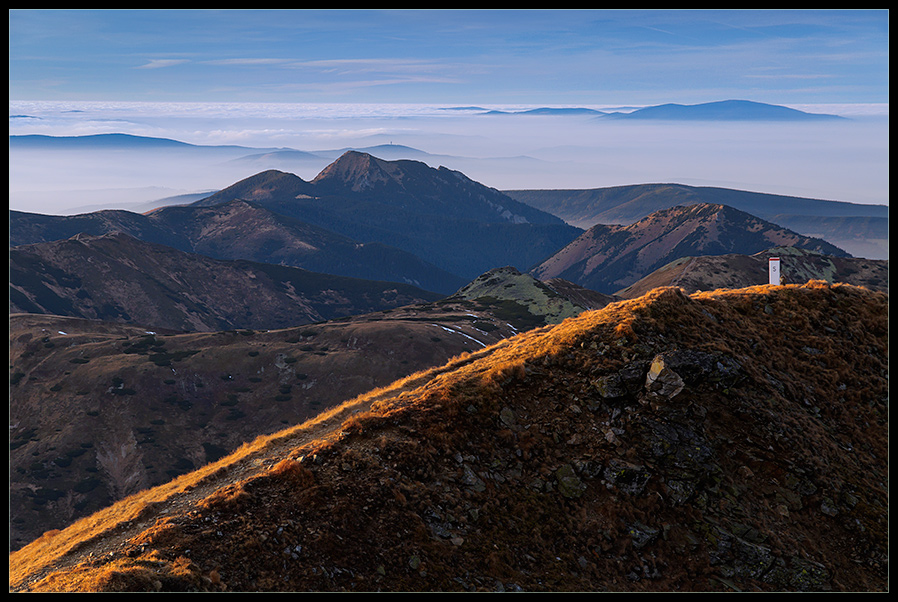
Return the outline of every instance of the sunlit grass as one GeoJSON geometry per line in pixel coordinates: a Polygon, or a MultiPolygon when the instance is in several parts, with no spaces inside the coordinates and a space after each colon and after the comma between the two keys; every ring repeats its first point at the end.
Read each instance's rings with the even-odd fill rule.
{"type": "MultiPolygon", "coordinates": [[[[460,407],[475,403],[492,403],[505,382],[525,378],[531,368],[538,366],[550,370],[554,359],[594,345],[614,346],[626,353],[629,346],[640,344],[644,333],[658,333],[677,328],[678,338],[712,350],[718,344],[713,330],[737,327],[756,333],[758,340],[775,341],[788,334],[778,330],[794,326],[795,332],[811,332],[829,319],[827,305],[838,305],[866,324],[877,320],[859,313],[881,311],[883,304],[852,303],[857,296],[872,293],[855,287],[812,281],[805,285],[759,286],[736,290],[721,290],[688,295],[674,287],[657,289],[637,299],[623,301],[567,319],[559,325],[532,330],[479,351],[457,356],[442,366],[421,371],[350,400],[303,423],[247,443],[229,455],[170,482],[133,495],[62,530],[48,533],[10,556],[10,589],[18,588],[45,569],[56,566],[67,554],[74,554],[104,536],[115,534],[130,526],[157,520],[158,508],[200,489],[207,503],[220,503],[227,494],[211,495],[218,489],[261,474],[282,474],[302,470],[295,461],[302,454],[328,447],[348,433],[358,433],[408,412],[426,411],[445,404],[460,407]],[[833,290],[823,303],[812,295],[816,289],[833,290]]],[[[769,349],[770,360],[786,364],[793,360],[791,346],[785,344],[769,349]]],[[[846,380],[845,367],[838,362],[838,350],[824,350],[832,356],[833,379],[846,380]]],[[[590,361],[620,365],[620,354],[612,358],[592,356],[590,361]]],[[[139,569],[111,563],[106,569],[110,573],[139,569]]],[[[53,587],[64,590],[67,585],[58,580],[53,587]]],[[[426,436],[441,437],[442,433],[428,432],[426,436]]],[[[229,491],[239,496],[238,486],[229,491]]]]}

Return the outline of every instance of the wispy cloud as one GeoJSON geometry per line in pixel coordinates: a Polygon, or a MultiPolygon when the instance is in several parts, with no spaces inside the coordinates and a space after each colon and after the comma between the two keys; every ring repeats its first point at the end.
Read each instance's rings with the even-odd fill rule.
{"type": "Polygon", "coordinates": [[[188,59],[151,59],[148,63],[138,66],[137,69],[157,69],[166,68],[183,64],[189,62],[188,59]]]}
{"type": "Polygon", "coordinates": [[[250,67],[267,66],[275,66],[289,64],[295,62],[295,59],[273,58],[228,58],[224,59],[205,60],[202,64],[222,66],[246,66],[250,67]]]}
{"type": "MultiPolygon", "coordinates": [[[[561,103],[589,99],[595,102],[642,104],[663,100],[685,102],[711,101],[704,91],[727,90],[727,95],[771,102],[888,102],[888,11],[764,10],[191,10],[52,11],[14,9],[10,11],[10,98],[94,98],[143,99],[151,95],[159,100],[220,98],[223,83],[232,101],[258,97],[260,90],[277,90],[280,84],[317,86],[328,95],[341,83],[348,102],[371,99],[351,92],[381,85],[383,101],[458,102],[516,102],[561,103]],[[771,68],[820,81],[816,92],[798,91],[784,78],[747,77],[771,68]],[[67,85],[44,89],[35,82],[63,78],[67,85]],[[420,89],[398,85],[421,82],[420,89]],[[144,59],[135,67],[133,56],[144,59]]],[[[268,96],[266,100],[289,101],[293,98],[268,96]]]]}
{"type": "MultiPolygon", "coordinates": [[[[352,75],[364,73],[397,74],[429,74],[466,73],[480,70],[477,65],[436,60],[401,57],[383,58],[298,59],[288,58],[259,57],[261,58],[230,58],[199,61],[197,64],[226,67],[271,67],[296,70],[303,70],[332,75],[352,75]]],[[[440,77],[436,79],[456,81],[456,77],[440,77]]]]}

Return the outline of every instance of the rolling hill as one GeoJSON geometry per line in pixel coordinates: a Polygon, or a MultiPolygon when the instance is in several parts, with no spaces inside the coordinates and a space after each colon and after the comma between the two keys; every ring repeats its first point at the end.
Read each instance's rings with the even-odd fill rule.
{"type": "Polygon", "coordinates": [[[657,211],[635,223],[625,226],[596,225],[551,257],[532,269],[530,273],[542,280],[559,277],[605,294],[613,294],[672,261],[685,257],[699,255],[717,255],[730,253],[753,254],[775,246],[792,246],[836,256],[847,256],[845,252],[822,240],[805,237],[728,206],[711,204],[695,204],[657,211]]]}
{"type": "Polygon", "coordinates": [[[801,286],[761,287],[686,296],[677,288],[665,288],[514,337],[356,398],[315,419],[260,438],[232,453],[160,486],[141,491],[62,530],[49,533],[10,555],[10,591],[247,591],[485,591],[570,592],[752,591],[883,592],[888,590],[888,295],[850,286],[811,282],[801,286]]]}

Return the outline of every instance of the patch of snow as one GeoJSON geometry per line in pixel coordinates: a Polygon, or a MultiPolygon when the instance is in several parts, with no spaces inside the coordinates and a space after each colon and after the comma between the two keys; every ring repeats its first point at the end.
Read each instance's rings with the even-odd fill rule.
{"type": "Polygon", "coordinates": [[[467,334],[441,325],[436,324],[432,324],[432,326],[435,326],[444,330],[451,333],[460,335],[473,341],[479,344],[484,347],[488,346],[486,344],[467,334]]]}

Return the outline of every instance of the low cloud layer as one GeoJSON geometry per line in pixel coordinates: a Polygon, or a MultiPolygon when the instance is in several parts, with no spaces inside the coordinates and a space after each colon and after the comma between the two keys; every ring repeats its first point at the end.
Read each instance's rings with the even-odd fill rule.
{"type": "Polygon", "coordinates": [[[424,152],[407,156],[436,166],[444,165],[497,189],[542,188],[546,189],[587,188],[653,182],[705,185],[863,203],[888,204],[888,106],[796,107],[808,111],[839,113],[852,118],[844,121],[784,124],[723,122],[673,123],[609,121],[586,116],[487,115],[485,109],[517,110],[534,107],[478,107],[382,104],[359,105],[339,104],[326,105],[226,103],[44,103],[10,102],[9,135],[32,134],[63,136],[116,133],[172,139],[202,146],[237,145],[262,149],[292,149],[319,154],[320,159],[299,160],[284,154],[239,161],[241,153],[103,152],[10,153],[10,208],[35,212],[66,213],[88,205],[123,205],[174,194],[218,189],[266,168],[284,169],[310,180],[342,149],[384,145],[407,146],[424,152]]]}

